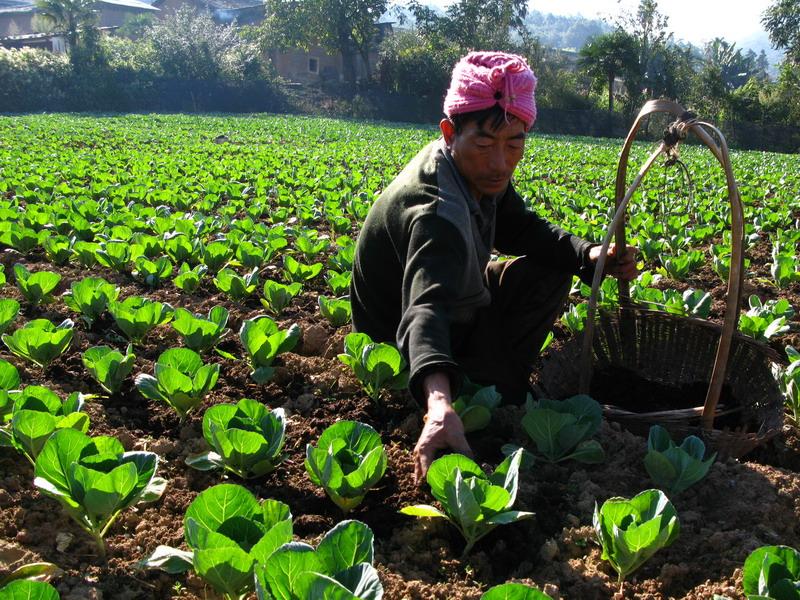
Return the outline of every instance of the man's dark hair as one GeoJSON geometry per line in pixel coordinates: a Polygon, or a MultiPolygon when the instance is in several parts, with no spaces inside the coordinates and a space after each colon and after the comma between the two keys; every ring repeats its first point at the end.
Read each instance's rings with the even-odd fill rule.
{"type": "Polygon", "coordinates": [[[498,103],[489,108],[478,111],[455,114],[450,119],[454,126],[456,134],[460,134],[465,126],[470,122],[476,122],[477,126],[481,128],[488,123],[492,131],[496,131],[508,120],[515,118],[515,116],[505,111],[498,103]]]}

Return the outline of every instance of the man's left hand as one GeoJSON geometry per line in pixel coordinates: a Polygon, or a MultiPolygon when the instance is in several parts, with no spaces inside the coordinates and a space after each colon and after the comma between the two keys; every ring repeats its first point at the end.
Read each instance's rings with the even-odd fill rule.
{"type": "MultiPolygon", "coordinates": [[[[627,246],[623,252],[618,252],[615,244],[611,243],[609,248],[604,270],[604,275],[611,275],[619,279],[626,281],[630,281],[634,279],[638,276],[638,270],[636,264],[637,250],[633,247],[627,246]]],[[[601,246],[593,246],[589,252],[589,259],[596,264],[601,253],[601,246]]]]}

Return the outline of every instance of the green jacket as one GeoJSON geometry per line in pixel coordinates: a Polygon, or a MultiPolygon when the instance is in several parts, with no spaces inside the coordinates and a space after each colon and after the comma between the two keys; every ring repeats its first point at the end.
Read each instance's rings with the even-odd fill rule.
{"type": "Polygon", "coordinates": [[[441,139],[430,143],[418,153],[381,195],[370,209],[357,241],[351,287],[352,318],[354,330],[367,333],[373,340],[395,342],[410,365],[409,387],[415,398],[422,401],[421,382],[426,374],[439,369],[449,373],[456,389],[460,386],[461,372],[453,356],[450,340],[450,323],[468,322],[478,308],[488,306],[491,299],[483,276],[493,248],[501,254],[534,257],[554,268],[579,275],[589,281],[594,271],[587,259],[591,244],[550,224],[525,207],[523,201],[510,184],[504,194],[496,198],[484,198],[478,203],[472,198],[441,139]]]}

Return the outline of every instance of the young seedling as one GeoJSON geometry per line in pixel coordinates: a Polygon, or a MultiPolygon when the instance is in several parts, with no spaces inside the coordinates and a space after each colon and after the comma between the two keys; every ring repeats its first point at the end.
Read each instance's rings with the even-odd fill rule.
{"type": "Polygon", "coordinates": [[[335,423],[327,428],[320,437],[316,447],[308,443],[306,450],[305,468],[312,482],[322,487],[334,503],[346,513],[360,504],[366,494],[384,475],[388,460],[379,434],[369,425],[352,421],[343,420],[335,423]]]}
{"type": "Polygon", "coordinates": [[[482,387],[468,382],[463,386],[461,393],[453,403],[453,407],[463,422],[465,434],[486,428],[491,421],[492,413],[501,403],[502,397],[496,390],[495,386],[482,387]]]}
{"type": "Polygon", "coordinates": [[[50,436],[36,459],[34,484],[39,491],[59,501],[70,516],[93,537],[103,560],[106,553],[104,536],[122,511],[140,502],[150,502],[159,499],[166,485],[166,481],[155,476],[159,458],[152,452],[127,452],[116,438],[104,436],[92,437],[74,429],[60,429],[50,436]]]}
{"type": "Polygon", "coordinates": [[[31,580],[16,580],[0,587],[0,600],[60,600],[60,596],[57,590],[50,584],[46,582],[31,580]]]}
{"type": "Polygon", "coordinates": [[[505,583],[491,588],[481,596],[480,600],[552,600],[551,596],[542,592],[537,589],[523,584],[515,583],[505,583]]]}
{"type": "Polygon", "coordinates": [[[203,262],[213,274],[221,270],[225,265],[233,256],[233,251],[228,243],[220,241],[215,241],[205,246],[202,254],[203,262]]]}
{"type": "Polygon", "coordinates": [[[264,296],[261,300],[261,303],[267,310],[276,315],[280,314],[302,290],[302,284],[298,282],[288,284],[284,284],[271,280],[267,280],[263,288],[264,296]]]}
{"type": "Polygon", "coordinates": [[[162,401],[174,408],[183,422],[190,411],[199,406],[203,399],[216,384],[220,368],[218,364],[204,364],[200,356],[194,351],[184,348],[173,348],[163,352],[155,363],[154,376],[141,373],[135,378],[135,385],[142,395],[149,399],[162,401]]]}
{"type": "Polygon", "coordinates": [[[648,442],[648,451],[644,460],[645,468],[656,486],[672,496],[679,494],[703,478],[707,473],[716,458],[716,452],[705,461],[705,443],[694,435],[687,436],[679,447],[674,443],[666,429],[658,425],[653,425],[649,431],[648,442]]]}
{"type": "Polygon", "coordinates": [[[797,600],[800,596],[800,552],[789,546],[762,546],[751,553],[746,559],[743,569],[743,588],[748,600],[764,600],[768,599],[783,600],[797,600]]]}
{"type": "Polygon", "coordinates": [[[218,404],[206,410],[203,420],[203,435],[212,450],[203,453],[190,456],[185,460],[188,465],[199,470],[208,470],[222,468],[244,479],[262,476],[274,470],[283,459],[282,451],[284,443],[286,422],[283,409],[279,408],[269,411],[267,407],[257,401],[249,399],[242,399],[236,404],[218,404]]]}
{"type": "Polygon", "coordinates": [[[79,313],[90,328],[107,308],[108,304],[117,300],[119,293],[119,289],[102,278],[88,277],[72,283],[69,291],[62,295],[65,304],[74,311],[79,313]]]}
{"type": "Polygon", "coordinates": [[[790,365],[784,369],[779,365],[773,365],[773,374],[778,382],[781,390],[784,396],[786,406],[791,410],[791,417],[795,424],[800,424],[800,351],[791,346],[786,346],[785,351],[790,365]]]}
{"type": "Polygon", "coordinates": [[[107,346],[98,346],[89,348],[82,354],[82,362],[102,388],[110,394],[118,394],[123,382],[131,372],[134,366],[135,356],[132,351],[132,345],[128,344],[124,355],[119,351],[107,346]]]}
{"type": "Polygon", "coordinates": [[[0,299],[0,334],[4,333],[19,313],[20,305],[16,300],[8,298],[10,299],[0,299]]]}
{"type": "Polygon", "coordinates": [[[132,276],[150,288],[157,288],[164,280],[169,278],[172,274],[173,266],[168,257],[163,256],[155,260],[151,260],[144,256],[140,256],[135,261],[135,268],[132,273],[132,276]]]}
{"type": "Polygon", "coordinates": [[[149,332],[157,326],[169,322],[173,315],[173,308],[168,304],[150,300],[146,298],[132,296],[121,302],[109,302],[108,309],[116,324],[129,340],[135,344],[140,343],[149,332]]]}
{"type": "Polygon", "coordinates": [[[89,427],[89,415],[81,411],[86,396],[74,391],[64,402],[53,391],[41,386],[28,386],[21,391],[9,393],[13,405],[10,425],[0,429],[0,445],[9,445],[25,456],[32,466],[47,440],[56,430],[70,428],[86,433],[89,427]]]}
{"type": "Polygon", "coordinates": [[[67,349],[73,337],[73,331],[74,323],[68,318],[57,326],[46,319],[35,319],[10,334],[2,334],[2,340],[12,353],[32,362],[44,370],[67,349]]]}
{"type": "Polygon", "coordinates": [[[640,567],[657,551],[672,544],[679,534],[679,520],[674,507],[662,491],[650,488],[629,499],[617,497],[606,500],[600,508],[595,505],[593,522],[595,531],[602,549],[602,558],[608,561],[617,572],[621,593],[625,578],[640,567]]]}
{"type": "Polygon", "coordinates": [[[52,293],[62,278],[59,274],[48,271],[42,271],[31,273],[23,264],[15,264],[13,269],[18,288],[26,300],[35,305],[52,302],[53,298],[52,293]]]}
{"type": "Polygon", "coordinates": [[[242,600],[254,590],[254,565],[265,564],[274,552],[292,540],[292,517],[288,506],[276,500],[267,499],[260,502],[244,487],[231,484],[220,484],[207,489],[200,493],[187,508],[184,519],[184,536],[190,552],[159,545],[154,552],[138,565],[142,568],[159,568],[173,575],[192,570],[227,600],[242,600]]]}
{"type": "Polygon", "coordinates": [[[374,541],[372,532],[368,526],[356,520],[346,520],[340,522],[323,537],[316,549],[305,543],[287,543],[280,547],[267,560],[255,566],[255,583],[258,600],[272,600],[277,598],[289,600],[314,599],[367,600],[382,600],[383,589],[377,570],[373,567],[374,553],[374,541]]]}
{"type": "Polygon", "coordinates": [[[352,273],[349,271],[341,273],[333,270],[328,270],[325,276],[326,281],[334,296],[343,296],[348,294],[352,277],[352,273]]]}
{"type": "Polygon", "coordinates": [[[185,345],[192,350],[199,352],[208,351],[221,341],[228,331],[226,327],[229,315],[229,311],[222,306],[215,306],[209,312],[207,317],[196,315],[183,308],[176,308],[173,317],[172,326],[181,336],[185,345]]]}
{"type": "MultiPolygon", "coordinates": [[[[526,404],[526,413],[522,420],[523,427],[536,446],[536,456],[553,463],[571,459],[579,462],[591,464],[602,462],[605,458],[603,450],[596,440],[589,439],[599,430],[602,420],[602,409],[596,401],[585,395],[577,395],[562,401],[542,399],[535,402],[529,398],[526,404]]],[[[505,445],[502,451],[507,454],[516,450],[517,446],[505,445]]]]}
{"type": "Polygon", "coordinates": [[[235,300],[242,300],[255,292],[258,284],[258,269],[256,268],[242,276],[229,268],[224,268],[218,272],[213,282],[218,289],[235,300]]]}
{"type": "Polygon", "coordinates": [[[258,383],[264,383],[273,377],[274,371],[273,362],[278,355],[292,350],[296,345],[301,335],[301,331],[298,325],[294,324],[285,330],[280,330],[273,320],[265,316],[259,316],[243,321],[239,334],[241,342],[250,359],[250,363],[253,369],[251,373],[252,378],[258,383]]]}
{"type": "Polygon", "coordinates": [[[434,497],[441,503],[443,511],[427,504],[404,507],[399,512],[410,516],[444,518],[451,522],[462,534],[466,542],[462,559],[470,552],[474,544],[498,526],[512,523],[535,516],[530,512],[511,510],[517,496],[519,471],[523,450],[519,449],[501,463],[492,475],[487,475],[474,461],[460,454],[447,454],[432,463],[426,476],[434,497]]]}
{"type": "Polygon", "coordinates": [[[198,265],[191,269],[187,263],[182,263],[180,267],[177,275],[173,278],[173,282],[178,289],[188,294],[192,294],[198,287],[204,274],[207,272],[208,268],[204,265],[198,265]]]}
{"type": "Polygon", "coordinates": [[[340,327],[348,323],[351,318],[351,307],[349,299],[345,298],[329,298],[320,294],[318,301],[320,312],[325,319],[335,327],[340,327]]]}
{"type": "Polygon", "coordinates": [[[286,280],[292,283],[302,283],[310,280],[319,275],[323,267],[323,263],[315,263],[308,265],[301,263],[289,255],[284,255],[284,273],[286,280]]]}
{"type": "Polygon", "coordinates": [[[19,388],[21,380],[18,370],[12,364],[0,358],[0,427],[10,420],[13,408],[14,400],[11,396],[10,392],[19,388]]]}
{"type": "Polygon", "coordinates": [[[369,396],[377,403],[381,389],[404,389],[408,383],[408,372],[406,368],[406,363],[399,351],[392,345],[384,343],[374,343],[368,335],[363,333],[350,333],[345,337],[344,348],[345,352],[338,355],[339,360],[351,368],[369,396]]]}

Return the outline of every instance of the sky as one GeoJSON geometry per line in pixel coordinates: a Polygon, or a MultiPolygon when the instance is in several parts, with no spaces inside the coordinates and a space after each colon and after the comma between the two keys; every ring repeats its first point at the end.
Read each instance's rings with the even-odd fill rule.
{"type": "MultiPolygon", "coordinates": [[[[660,0],[659,11],[669,17],[668,29],[675,33],[675,38],[680,39],[699,45],[716,37],[721,37],[731,41],[742,41],[764,32],[760,22],[762,12],[771,4],[770,0],[749,0],[738,2],[727,0],[660,0]]],[[[590,18],[613,16],[619,14],[623,8],[633,10],[639,5],[637,0],[532,0],[528,7],[542,12],[563,15],[580,15],[590,18]]],[[[427,3],[443,6],[449,4],[450,0],[428,0],[427,3]]]]}

